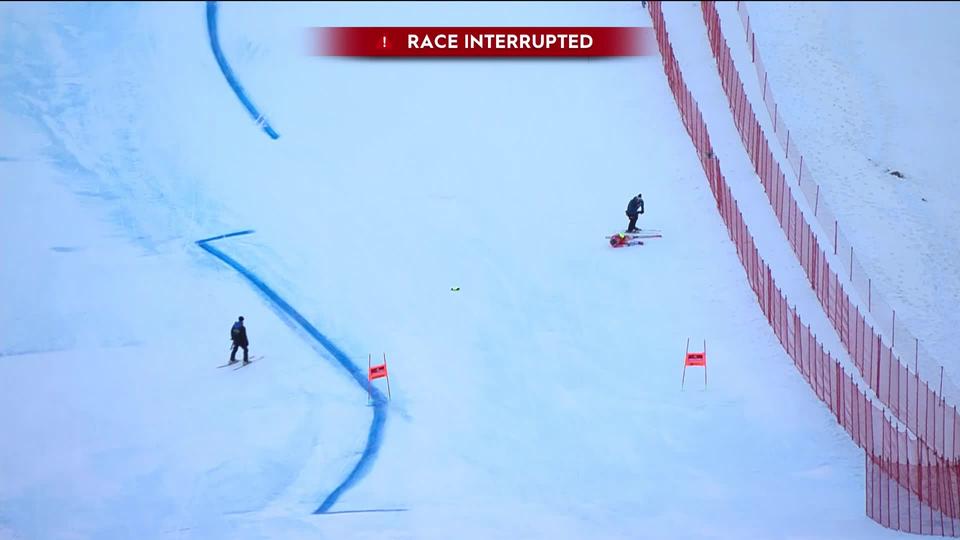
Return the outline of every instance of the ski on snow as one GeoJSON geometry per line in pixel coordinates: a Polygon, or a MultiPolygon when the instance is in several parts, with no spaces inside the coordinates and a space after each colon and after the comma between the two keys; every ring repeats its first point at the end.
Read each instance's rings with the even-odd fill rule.
{"type": "MultiPolygon", "coordinates": [[[[231,362],[218,366],[217,365],[217,369],[228,367],[237,364],[241,364],[237,369],[244,366],[242,360],[236,360],[238,361],[231,362]]],[[[254,361],[262,358],[262,356],[250,356],[248,364],[254,361]]]]}
{"type": "MultiPolygon", "coordinates": [[[[622,233],[627,237],[633,239],[643,239],[662,238],[662,235],[658,233],[622,233]]],[[[606,236],[605,238],[609,239],[614,236],[606,236]]]]}
{"type": "MultiPolygon", "coordinates": [[[[624,231],[617,234],[623,234],[626,236],[633,238],[661,238],[663,233],[659,230],[647,229],[642,229],[637,232],[628,232],[624,231]]],[[[604,237],[610,239],[613,235],[609,236],[604,237]]]]}
{"type": "MultiPolygon", "coordinates": [[[[626,238],[631,242],[638,241],[642,246],[642,239],[662,238],[662,235],[658,233],[623,233],[626,238]]],[[[605,236],[605,238],[609,240],[615,237],[615,234],[610,236],[605,236]]]]}

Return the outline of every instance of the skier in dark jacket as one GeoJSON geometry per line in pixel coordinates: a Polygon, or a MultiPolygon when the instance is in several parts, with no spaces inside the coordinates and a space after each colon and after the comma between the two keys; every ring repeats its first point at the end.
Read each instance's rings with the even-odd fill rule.
{"type": "Polygon", "coordinates": [[[235,357],[239,347],[243,349],[244,356],[243,360],[244,364],[249,363],[248,350],[248,346],[249,344],[245,327],[243,323],[245,317],[241,316],[233,325],[231,329],[232,350],[229,363],[231,364],[237,361],[235,357]]]}
{"type": "Polygon", "coordinates": [[[631,233],[636,233],[640,231],[636,226],[638,215],[644,213],[644,202],[641,194],[639,194],[630,200],[626,210],[626,214],[629,219],[628,227],[626,232],[631,233]]]}

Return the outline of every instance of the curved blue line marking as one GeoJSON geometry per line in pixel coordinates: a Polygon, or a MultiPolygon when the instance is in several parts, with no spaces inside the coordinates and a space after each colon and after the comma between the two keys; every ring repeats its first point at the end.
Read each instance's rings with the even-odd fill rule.
{"type": "Polygon", "coordinates": [[[196,242],[199,247],[216,257],[246,278],[270,303],[273,309],[282,317],[293,321],[334,357],[338,364],[345,369],[365,392],[369,390],[372,396],[374,412],[365,447],[359,461],[348,475],[322,502],[313,514],[324,514],[334,505],[340,496],[366,475],[380,448],[387,415],[387,400],[380,390],[370,385],[365,372],[357,366],[332,342],[318,330],[278,294],[247,268],[219,249],[209,244],[210,241],[254,233],[251,229],[200,240],[196,242]]]}
{"type": "Polygon", "coordinates": [[[226,60],[219,43],[217,19],[218,7],[216,1],[208,1],[206,10],[207,28],[211,48],[218,64],[225,78],[254,121],[274,140],[278,139],[279,135],[270,125],[267,120],[251,101],[226,60]]]}

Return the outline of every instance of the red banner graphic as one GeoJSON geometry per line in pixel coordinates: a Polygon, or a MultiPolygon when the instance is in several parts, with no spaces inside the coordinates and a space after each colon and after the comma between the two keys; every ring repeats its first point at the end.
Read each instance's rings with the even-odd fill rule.
{"type": "Polygon", "coordinates": [[[647,56],[656,52],[655,39],[652,28],[638,27],[328,27],[311,29],[311,55],[323,56],[362,57],[602,57],[647,56]]]}

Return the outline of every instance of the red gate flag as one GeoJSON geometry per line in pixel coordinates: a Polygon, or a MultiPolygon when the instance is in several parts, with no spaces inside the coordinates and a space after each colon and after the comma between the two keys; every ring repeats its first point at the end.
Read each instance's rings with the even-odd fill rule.
{"type": "Polygon", "coordinates": [[[372,394],[372,381],[381,378],[385,378],[387,383],[388,397],[392,398],[390,388],[389,376],[387,369],[387,362],[385,352],[383,358],[383,363],[379,365],[372,365],[372,355],[368,354],[368,401],[372,394]]]}
{"type": "Polygon", "coordinates": [[[311,54],[319,56],[372,57],[598,57],[647,56],[655,53],[655,37],[650,27],[323,27],[310,29],[311,54]]]}
{"type": "Polygon", "coordinates": [[[369,367],[368,380],[375,380],[375,379],[387,377],[387,372],[386,363],[381,365],[373,366],[369,367]]]}
{"type": "Polygon", "coordinates": [[[683,388],[685,381],[685,371],[687,367],[692,366],[704,367],[704,383],[706,388],[707,381],[706,344],[704,339],[703,352],[689,352],[689,339],[688,337],[686,346],[681,384],[681,388],[683,388]]]}
{"type": "Polygon", "coordinates": [[[706,366],[706,359],[704,353],[687,353],[686,357],[685,366],[706,366]]]}

